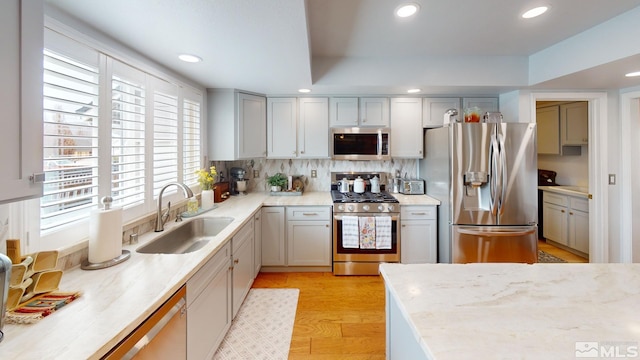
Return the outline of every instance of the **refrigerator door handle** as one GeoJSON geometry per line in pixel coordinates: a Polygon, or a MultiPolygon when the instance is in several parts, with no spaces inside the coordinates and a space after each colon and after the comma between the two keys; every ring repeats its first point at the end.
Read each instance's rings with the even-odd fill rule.
{"type": "Polygon", "coordinates": [[[498,227],[484,228],[459,226],[457,231],[462,234],[477,236],[503,236],[508,237],[529,235],[535,233],[536,229],[537,228],[529,226],[525,227],[518,227],[502,228],[498,227]]]}
{"type": "Polygon", "coordinates": [[[491,215],[496,216],[498,212],[499,201],[498,194],[499,191],[498,186],[499,186],[498,181],[500,174],[499,151],[498,143],[494,132],[491,136],[490,149],[490,170],[491,172],[489,182],[490,180],[490,201],[491,215]]]}
{"type": "Polygon", "coordinates": [[[505,143],[503,134],[499,134],[498,137],[499,147],[500,169],[500,188],[499,209],[499,214],[503,213],[504,206],[503,205],[506,201],[506,193],[508,177],[507,170],[507,164],[505,143]]]}

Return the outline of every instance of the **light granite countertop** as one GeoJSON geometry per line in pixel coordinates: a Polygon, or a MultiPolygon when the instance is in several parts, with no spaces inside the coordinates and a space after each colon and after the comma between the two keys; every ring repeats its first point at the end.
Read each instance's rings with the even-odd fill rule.
{"type": "MultiPolygon", "coordinates": [[[[32,325],[4,325],[4,339],[0,345],[0,359],[97,359],[105,354],[139,325],[161,305],[207,262],[262,206],[332,206],[331,196],[328,192],[308,192],[300,196],[272,196],[267,193],[250,193],[245,196],[235,196],[217,205],[215,209],[198,216],[200,217],[223,216],[233,217],[234,221],[224,229],[209,243],[199,251],[181,255],[161,254],[138,254],[135,249],[162,234],[152,232],[141,235],[138,244],[123,247],[131,252],[131,259],[110,268],[88,271],[75,268],[64,272],[59,291],[80,291],[82,296],[53,314],[32,325]]],[[[408,199],[402,200],[407,196],[397,196],[401,202],[431,204],[433,199],[426,196],[412,196],[408,199]]],[[[180,223],[171,222],[164,226],[168,230],[180,223]]]]}
{"type": "Polygon", "coordinates": [[[402,315],[407,321],[428,358],[437,359],[571,359],[596,347],[599,351],[618,351],[620,355],[637,353],[640,342],[640,313],[637,309],[640,302],[640,264],[483,264],[427,264],[421,265],[383,264],[380,269],[387,288],[400,305],[402,315]]]}
{"type": "Polygon", "coordinates": [[[571,186],[539,186],[538,188],[541,190],[555,193],[563,195],[575,196],[577,197],[588,198],[588,189],[583,187],[571,186]]]}

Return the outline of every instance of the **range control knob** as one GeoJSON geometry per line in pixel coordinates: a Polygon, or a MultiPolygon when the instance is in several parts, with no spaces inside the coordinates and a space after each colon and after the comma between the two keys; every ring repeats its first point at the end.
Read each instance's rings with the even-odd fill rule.
{"type": "Polygon", "coordinates": [[[394,206],[392,205],[388,205],[388,210],[389,212],[393,212],[394,210],[394,206]]]}
{"type": "Polygon", "coordinates": [[[349,205],[347,208],[347,210],[352,212],[354,211],[354,207],[353,205],[349,205]]]}
{"type": "Polygon", "coordinates": [[[370,210],[370,206],[368,205],[363,205],[362,208],[364,211],[368,211],[370,210]]]}
{"type": "Polygon", "coordinates": [[[383,205],[379,205],[377,208],[380,212],[384,212],[384,207],[383,205]]]}
{"type": "Polygon", "coordinates": [[[344,211],[344,205],[338,205],[338,210],[343,211],[344,211]]]}

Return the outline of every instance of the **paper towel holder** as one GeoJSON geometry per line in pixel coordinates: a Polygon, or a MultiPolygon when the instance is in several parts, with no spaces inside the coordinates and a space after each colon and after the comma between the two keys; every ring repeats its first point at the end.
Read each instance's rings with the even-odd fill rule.
{"type": "MultiPolygon", "coordinates": [[[[109,260],[103,262],[97,263],[92,263],[86,260],[81,263],[81,269],[86,270],[96,270],[110,267],[116,265],[125,261],[130,258],[131,254],[129,250],[122,250],[121,255],[109,260]]],[[[109,210],[113,201],[112,197],[106,196],[101,199],[101,203],[103,204],[103,210],[109,210]]]]}

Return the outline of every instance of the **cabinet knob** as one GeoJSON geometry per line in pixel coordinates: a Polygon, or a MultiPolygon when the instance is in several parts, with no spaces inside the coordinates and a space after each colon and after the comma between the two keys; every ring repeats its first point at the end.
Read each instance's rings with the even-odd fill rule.
{"type": "Polygon", "coordinates": [[[573,212],[569,212],[570,215],[574,215],[574,213],[573,212]]]}
{"type": "Polygon", "coordinates": [[[304,151],[300,151],[301,154],[304,154],[304,151]]]}
{"type": "Polygon", "coordinates": [[[234,264],[238,264],[239,263],[239,259],[235,259],[234,262],[234,264]]]}
{"type": "Polygon", "coordinates": [[[330,226],[327,224],[324,226],[328,228],[330,226]]]}
{"type": "Polygon", "coordinates": [[[565,213],[565,210],[561,210],[562,213],[565,213]]]}

